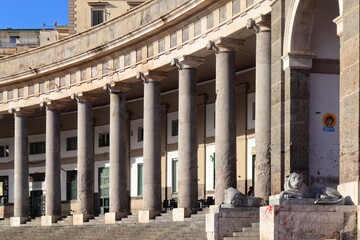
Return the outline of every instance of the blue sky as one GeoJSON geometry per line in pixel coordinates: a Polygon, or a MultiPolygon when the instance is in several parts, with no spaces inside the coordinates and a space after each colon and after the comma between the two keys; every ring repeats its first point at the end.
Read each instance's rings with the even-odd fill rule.
{"type": "Polygon", "coordinates": [[[1,10],[0,15],[0,29],[9,28],[42,28],[43,23],[45,22],[47,27],[51,28],[54,27],[54,22],[57,21],[58,25],[68,25],[68,0],[0,0],[1,2],[0,6],[1,10]]]}

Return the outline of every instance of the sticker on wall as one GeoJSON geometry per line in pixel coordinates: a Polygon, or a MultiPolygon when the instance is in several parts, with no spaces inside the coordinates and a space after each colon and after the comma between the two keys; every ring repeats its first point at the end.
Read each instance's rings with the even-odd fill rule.
{"type": "Polygon", "coordinates": [[[323,132],[335,132],[335,128],[334,127],[336,124],[336,118],[334,114],[330,113],[327,113],[323,116],[322,121],[324,126],[323,128],[323,132]]]}

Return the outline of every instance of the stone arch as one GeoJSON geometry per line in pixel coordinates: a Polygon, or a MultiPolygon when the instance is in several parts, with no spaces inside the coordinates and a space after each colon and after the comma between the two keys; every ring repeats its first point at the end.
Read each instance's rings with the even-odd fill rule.
{"type": "MultiPolygon", "coordinates": [[[[314,15],[315,7],[318,1],[316,0],[291,0],[289,4],[289,11],[286,17],[285,31],[284,36],[284,44],[283,55],[286,55],[290,53],[310,53],[311,51],[310,47],[311,41],[311,33],[314,19],[314,15]]],[[[339,8],[339,15],[342,16],[343,12],[343,0],[338,0],[339,8]]]]}

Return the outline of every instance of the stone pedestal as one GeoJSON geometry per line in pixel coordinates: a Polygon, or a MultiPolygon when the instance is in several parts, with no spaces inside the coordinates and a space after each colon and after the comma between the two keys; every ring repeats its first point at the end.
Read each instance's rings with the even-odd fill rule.
{"type": "Polygon", "coordinates": [[[360,190],[360,182],[358,181],[351,181],[353,182],[348,182],[340,184],[339,184],[337,189],[340,194],[344,197],[346,206],[347,205],[354,205],[352,204],[358,205],[360,204],[359,200],[360,198],[360,194],[359,196],[360,190]]]}
{"type": "Polygon", "coordinates": [[[127,213],[123,212],[107,212],[109,213],[105,213],[105,224],[115,224],[117,220],[118,221],[122,219],[122,218],[127,216],[127,213]]]}
{"type": "Polygon", "coordinates": [[[47,215],[45,216],[41,216],[41,226],[51,226],[59,220],[61,219],[61,216],[47,215]]]}
{"type": "Polygon", "coordinates": [[[160,211],[143,210],[141,211],[139,211],[138,214],[139,218],[138,219],[139,223],[149,223],[151,219],[155,219],[155,217],[160,215],[160,211]]]}
{"type": "Polygon", "coordinates": [[[196,213],[196,209],[188,208],[175,208],[177,209],[173,209],[173,221],[183,221],[186,219],[184,218],[189,218],[191,215],[192,214],[196,213]]]}
{"type": "Polygon", "coordinates": [[[10,226],[13,227],[22,226],[20,225],[25,223],[30,219],[27,217],[11,217],[10,220],[10,226]]]}
{"type": "Polygon", "coordinates": [[[73,225],[83,225],[84,223],[90,221],[88,220],[93,218],[93,215],[91,214],[74,214],[73,217],[73,225]]]}
{"type": "Polygon", "coordinates": [[[214,205],[210,209],[210,213],[206,215],[206,231],[208,240],[219,240],[225,237],[232,237],[233,232],[237,231],[241,231],[243,227],[250,227],[254,223],[259,222],[259,208],[253,207],[228,208],[220,208],[214,205]]]}
{"type": "Polygon", "coordinates": [[[288,240],[297,239],[356,239],[357,233],[357,206],[323,205],[271,205],[260,208],[260,240],[275,240],[286,239],[288,240]]]}

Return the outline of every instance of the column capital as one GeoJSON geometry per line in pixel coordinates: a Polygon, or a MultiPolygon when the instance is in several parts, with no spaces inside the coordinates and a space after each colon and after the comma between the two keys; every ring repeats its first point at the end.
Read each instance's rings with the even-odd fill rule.
{"type": "Polygon", "coordinates": [[[15,116],[27,116],[31,113],[30,112],[25,110],[25,109],[18,106],[14,106],[16,107],[9,108],[8,112],[11,114],[13,114],[15,116]]]}
{"type": "Polygon", "coordinates": [[[217,39],[212,41],[210,40],[207,45],[207,49],[209,50],[213,50],[217,53],[222,52],[226,52],[238,50],[240,48],[244,46],[245,40],[240,39],[228,38],[221,37],[217,39]]]}
{"type": "Polygon", "coordinates": [[[58,109],[56,107],[55,101],[47,98],[45,98],[40,101],[40,106],[41,108],[45,108],[47,110],[52,109],[50,110],[54,110],[58,109]]]}
{"type": "Polygon", "coordinates": [[[294,52],[290,53],[290,52],[282,56],[283,66],[283,70],[285,70],[289,68],[294,69],[311,69],[312,67],[312,59],[316,56],[314,53],[310,52],[294,52]]]}
{"type": "Polygon", "coordinates": [[[167,78],[168,74],[168,73],[160,71],[148,70],[150,71],[142,72],[137,72],[136,78],[143,81],[145,83],[154,82],[158,82],[163,80],[167,78]]]}
{"type": "Polygon", "coordinates": [[[71,99],[74,100],[75,100],[79,103],[80,102],[85,103],[83,102],[88,102],[93,99],[93,98],[83,92],[78,92],[80,93],[75,93],[71,95],[71,99]]]}
{"type": "Polygon", "coordinates": [[[333,22],[336,24],[337,28],[337,34],[340,38],[343,34],[343,27],[344,23],[343,25],[344,20],[343,15],[340,15],[334,19],[333,22]]]}
{"type": "Polygon", "coordinates": [[[103,89],[109,91],[110,94],[114,94],[123,93],[127,92],[130,88],[131,90],[132,85],[130,84],[123,83],[117,84],[113,82],[109,83],[108,83],[103,86],[103,89]]]}
{"type": "Polygon", "coordinates": [[[257,32],[255,33],[264,32],[269,32],[271,29],[271,19],[269,15],[259,15],[261,16],[255,19],[251,18],[247,20],[247,29],[253,29],[257,32]]]}
{"type": "Polygon", "coordinates": [[[173,58],[171,61],[171,66],[175,66],[179,68],[179,70],[191,68],[196,68],[204,63],[205,59],[205,58],[198,57],[187,55],[185,55],[179,58],[173,58]]]}

